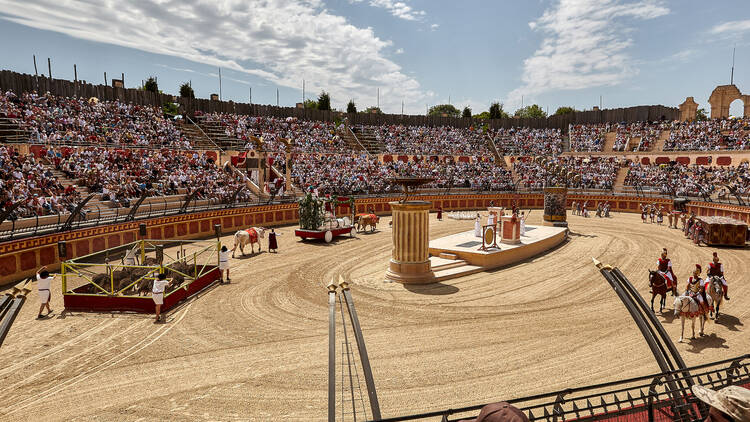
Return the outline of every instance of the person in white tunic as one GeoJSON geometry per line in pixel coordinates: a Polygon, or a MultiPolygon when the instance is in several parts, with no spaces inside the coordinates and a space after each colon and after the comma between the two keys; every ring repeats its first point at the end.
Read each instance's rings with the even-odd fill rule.
{"type": "Polygon", "coordinates": [[[165,290],[166,286],[171,285],[172,281],[171,279],[167,279],[165,273],[160,273],[155,281],[154,281],[152,291],[152,297],[155,304],[155,314],[156,312],[155,322],[159,324],[160,320],[161,306],[163,305],[164,295],[165,290]]]}
{"type": "Polygon", "coordinates": [[[526,217],[523,211],[521,212],[520,221],[520,236],[525,236],[525,223],[526,217]]]}
{"type": "Polygon", "coordinates": [[[47,266],[42,266],[37,272],[36,277],[38,284],[38,292],[40,300],[40,307],[37,319],[41,319],[45,317],[41,314],[46,306],[48,311],[47,315],[49,315],[53,312],[49,304],[51,296],[50,288],[51,286],[51,281],[55,278],[47,270],[47,266]]]}
{"type": "Polygon", "coordinates": [[[475,237],[482,237],[482,233],[481,232],[482,228],[481,223],[481,218],[479,213],[477,213],[474,226],[474,233],[475,237]]]}
{"type": "Polygon", "coordinates": [[[221,281],[223,284],[224,280],[223,275],[226,270],[226,280],[227,282],[231,281],[229,274],[229,259],[230,253],[226,246],[222,246],[219,256],[219,266],[221,281]]]}
{"type": "Polygon", "coordinates": [[[496,224],[496,213],[494,212],[490,212],[489,215],[487,224],[489,225],[493,225],[496,224]]]}

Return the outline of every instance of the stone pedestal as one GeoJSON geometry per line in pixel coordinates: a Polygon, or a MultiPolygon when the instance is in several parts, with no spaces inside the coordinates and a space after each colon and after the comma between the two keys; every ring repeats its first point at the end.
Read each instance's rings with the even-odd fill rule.
{"type": "Polygon", "coordinates": [[[387,281],[393,281],[406,284],[425,284],[435,282],[435,276],[429,260],[429,211],[432,203],[425,201],[408,201],[404,203],[398,202],[390,202],[393,217],[392,234],[393,249],[388,271],[385,277],[387,281]]]}
{"type": "Polygon", "coordinates": [[[501,236],[501,243],[508,244],[517,244],[521,243],[520,236],[520,219],[519,219],[511,215],[509,216],[501,216],[501,224],[502,224],[500,232],[501,236]]]}
{"type": "Polygon", "coordinates": [[[544,206],[543,225],[548,226],[567,227],[567,212],[566,207],[567,191],[567,187],[544,187],[544,206]]]}

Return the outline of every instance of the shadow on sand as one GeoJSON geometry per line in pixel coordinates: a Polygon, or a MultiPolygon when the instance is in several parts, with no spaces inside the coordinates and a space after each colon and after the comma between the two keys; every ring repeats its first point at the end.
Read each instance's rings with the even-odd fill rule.
{"type": "Polygon", "coordinates": [[[430,284],[404,284],[404,287],[411,292],[414,293],[426,295],[448,295],[453,294],[459,292],[459,288],[454,286],[441,283],[434,283],[430,284]]]}

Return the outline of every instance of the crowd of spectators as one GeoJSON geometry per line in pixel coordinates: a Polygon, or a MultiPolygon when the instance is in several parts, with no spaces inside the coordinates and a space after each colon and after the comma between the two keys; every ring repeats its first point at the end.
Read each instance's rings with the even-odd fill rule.
{"type": "Polygon", "coordinates": [[[528,156],[555,156],[562,153],[563,145],[561,133],[559,129],[538,129],[514,127],[509,129],[500,128],[492,132],[495,144],[501,154],[505,155],[528,156]]]}
{"type": "Polygon", "coordinates": [[[225,129],[225,137],[238,140],[247,150],[256,148],[260,141],[264,151],[286,152],[287,144],[285,140],[292,142],[292,151],[297,153],[346,152],[349,148],[346,142],[339,134],[335,124],[330,122],[302,120],[293,117],[281,118],[214,113],[205,115],[205,122],[219,122],[225,129]]]}
{"type": "Polygon", "coordinates": [[[434,179],[424,187],[445,189],[458,188],[469,188],[476,190],[508,191],[513,189],[512,174],[506,169],[497,165],[491,160],[481,161],[474,158],[469,162],[457,162],[449,159],[435,161],[422,158],[417,161],[401,161],[381,162],[367,155],[351,155],[341,154],[333,155],[295,155],[291,174],[295,185],[306,190],[317,190],[319,194],[373,194],[395,192],[400,192],[401,188],[390,183],[393,177],[418,177],[434,179]]]}
{"type": "Polygon", "coordinates": [[[159,107],[136,105],[115,101],[100,102],[95,98],[60,97],[48,94],[25,93],[19,97],[11,92],[7,92],[0,97],[0,113],[4,113],[7,117],[18,119],[21,124],[21,128],[29,133],[31,142],[53,145],[135,146],[140,147],[183,149],[190,149],[191,145],[188,138],[183,136],[172,120],[164,116],[159,107]]]}
{"type": "Polygon", "coordinates": [[[750,119],[739,119],[710,120],[693,122],[676,122],[672,124],[669,138],[665,143],[664,150],[695,150],[704,151],[725,149],[730,150],[745,150],[750,149],[750,119]]]}
{"type": "Polygon", "coordinates": [[[18,205],[9,217],[12,219],[61,213],[72,209],[80,198],[78,192],[71,186],[65,187],[60,182],[46,167],[35,158],[33,154],[21,155],[16,148],[2,145],[0,149],[0,214],[3,214],[11,209],[14,205],[18,205]]]}
{"type": "Polygon", "coordinates": [[[487,136],[481,129],[473,128],[457,128],[446,126],[437,127],[390,125],[370,127],[377,141],[383,144],[385,151],[389,153],[412,154],[468,155],[477,156],[490,156],[487,136]]]}
{"type": "Polygon", "coordinates": [[[669,127],[670,124],[662,123],[636,122],[628,124],[622,123],[614,125],[615,135],[615,142],[613,146],[613,151],[625,151],[631,139],[635,138],[639,138],[639,143],[631,147],[630,151],[650,151],[656,140],[660,137],[662,129],[669,127]]]}
{"type": "Polygon", "coordinates": [[[685,165],[677,163],[656,165],[645,165],[638,163],[631,163],[625,181],[625,185],[655,190],[662,194],[684,196],[702,196],[718,194],[721,198],[732,192],[742,195],[750,194],[750,170],[746,161],[738,166],[711,166],[685,165]]]}
{"type": "Polygon", "coordinates": [[[605,134],[610,131],[610,124],[570,124],[568,134],[569,136],[570,150],[578,152],[595,152],[602,151],[605,139],[605,134]]]}
{"type": "Polygon", "coordinates": [[[132,199],[140,197],[145,193],[149,196],[163,196],[195,192],[195,199],[209,199],[219,202],[228,202],[244,180],[231,171],[217,167],[211,157],[194,152],[177,153],[169,150],[109,149],[90,147],[64,154],[56,151],[55,166],[68,177],[75,180],[82,186],[88,187],[90,192],[99,193],[101,201],[110,201],[113,206],[129,206],[132,199]]]}
{"type": "MultiPolygon", "coordinates": [[[[568,187],[578,189],[612,190],[620,163],[616,157],[592,157],[566,156],[548,160],[549,164],[565,168],[568,173],[572,172],[581,177],[571,178],[566,177],[568,187]]],[[[540,190],[548,183],[552,186],[564,184],[565,180],[557,174],[550,174],[545,167],[533,160],[516,160],[513,165],[513,169],[519,180],[519,187],[529,190],[540,190]]]]}

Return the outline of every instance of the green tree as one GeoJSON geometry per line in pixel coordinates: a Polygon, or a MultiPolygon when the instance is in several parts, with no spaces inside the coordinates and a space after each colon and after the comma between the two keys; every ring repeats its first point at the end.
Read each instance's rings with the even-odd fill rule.
{"type": "Polygon", "coordinates": [[[309,99],[304,101],[304,108],[307,109],[318,109],[319,105],[318,102],[317,102],[313,100],[309,99]]]}
{"type": "Polygon", "coordinates": [[[174,116],[178,114],[179,114],[179,105],[175,103],[171,102],[168,102],[163,104],[162,109],[164,114],[170,116],[174,116]]]}
{"type": "Polygon", "coordinates": [[[357,109],[355,104],[351,98],[347,105],[347,113],[356,113],[357,111],[357,109]]]}
{"type": "Polygon", "coordinates": [[[461,113],[457,108],[450,104],[442,104],[440,105],[436,105],[430,108],[428,112],[428,116],[441,116],[446,115],[450,117],[459,117],[461,113]]]}
{"type": "Polygon", "coordinates": [[[365,113],[372,113],[379,114],[383,114],[381,109],[380,108],[375,106],[370,106],[372,107],[368,107],[365,111],[365,113]]]}
{"type": "Polygon", "coordinates": [[[523,118],[545,118],[548,116],[541,107],[536,104],[517,109],[513,116],[523,118]]]}
{"type": "Polygon", "coordinates": [[[318,110],[329,111],[331,110],[330,101],[330,96],[327,92],[323,91],[322,90],[318,97],[317,106],[318,110]]]}
{"type": "Polygon", "coordinates": [[[508,118],[509,117],[507,113],[503,110],[503,104],[499,103],[500,102],[495,102],[490,105],[489,112],[489,118],[492,119],[508,118]]]}
{"type": "Polygon", "coordinates": [[[705,108],[698,108],[696,114],[696,120],[699,121],[704,121],[709,120],[708,116],[706,112],[705,108]]]}
{"type": "Polygon", "coordinates": [[[158,93],[158,85],[155,77],[154,76],[150,76],[146,81],[143,87],[144,90],[149,91],[154,93],[158,93]]]}
{"type": "Polygon", "coordinates": [[[472,114],[472,111],[470,107],[466,106],[463,110],[462,113],[462,117],[465,118],[471,118],[472,114]]]}
{"type": "Polygon", "coordinates": [[[473,116],[476,119],[490,119],[490,113],[489,111],[485,111],[481,113],[473,116]]]}
{"type": "Polygon", "coordinates": [[[179,91],[181,97],[190,98],[195,98],[194,91],[191,86],[189,82],[184,82],[184,83],[180,85],[179,91]]]}
{"type": "Polygon", "coordinates": [[[557,107],[559,108],[555,111],[554,115],[562,115],[574,113],[577,111],[572,107],[566,106],[562,106],[564,107],[557,107]]]}

